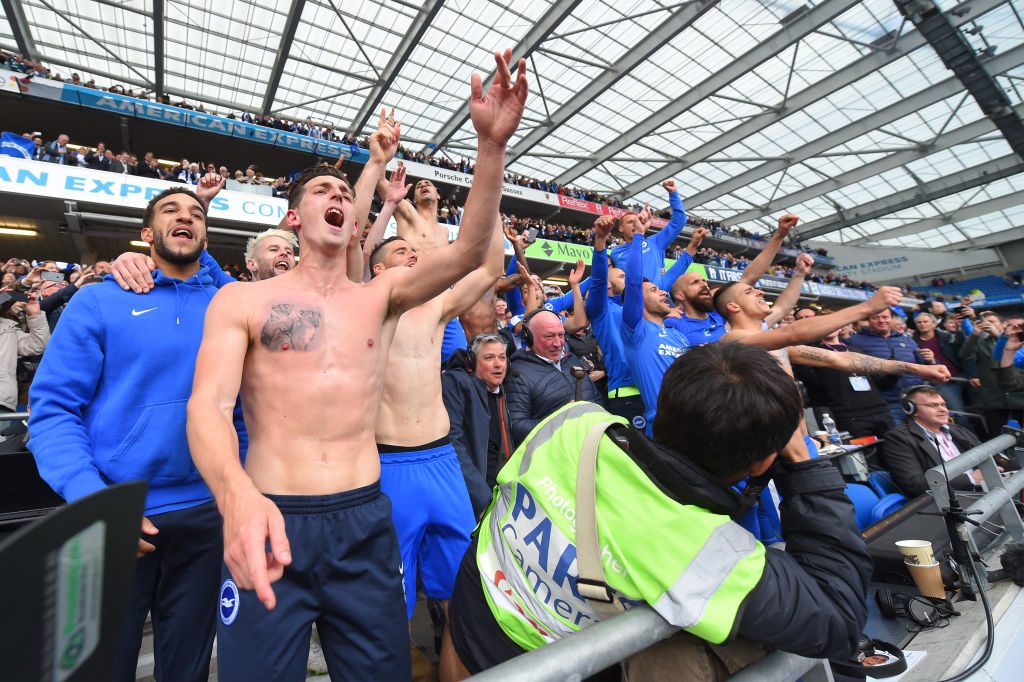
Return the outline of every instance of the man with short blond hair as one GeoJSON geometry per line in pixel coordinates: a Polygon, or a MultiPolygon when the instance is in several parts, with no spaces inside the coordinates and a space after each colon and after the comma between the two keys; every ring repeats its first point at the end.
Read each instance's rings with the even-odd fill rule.
{"type": "Polygon", "coordinates": [[[295,252],[298,247],[298,242],[294,232],[277,228],[270,228],[251,238],[247,241],[244,257],[246,267],[252,275],[252,281],[261,281],[287,272],[295,267],[295,252]]]}

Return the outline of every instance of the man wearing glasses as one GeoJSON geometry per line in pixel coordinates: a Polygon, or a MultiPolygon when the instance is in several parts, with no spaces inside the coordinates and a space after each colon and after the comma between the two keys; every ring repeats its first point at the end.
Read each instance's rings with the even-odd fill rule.
{"type": "MultiPolygon", "coordinates": [[[[978,438],[968,430],[958,425],[949,423],[949,412],[945,400],[936,388],[926,385],[910,387],[900,397],[901,408],[908,417],[906,421],[885,434],[883,448],[883,461],[900,491],[909,498],[916,497],[928,491],[929,487],[925,479],[925,471],[940,464],[940,455],[946,462],[979,444],[978,438]]],[[[958,490],[977,490],[982,478],[980,471],[976,469],[952,480],[953,487],[958,490]]]]}

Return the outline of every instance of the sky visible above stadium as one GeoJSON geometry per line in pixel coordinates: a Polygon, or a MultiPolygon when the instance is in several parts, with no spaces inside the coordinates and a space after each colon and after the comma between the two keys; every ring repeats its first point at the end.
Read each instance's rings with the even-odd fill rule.
{"type": "MultiPolygon", "coordinates": [[[[805,229],[827,231],[820,239],[855,244],[956,249],[989,246],[1024,237],[1024,173],[1014,169],[1023,162],[932,48],[889,0],[756,1],[454,0],[434,1],[306,0],[4,0],[0,5],[0,46],[15,51],[27,43],[37,58],[66,77],[74,71],[99,83],[155,88],[221,113],[249,111],[330,124],[340,131],[367,133],[381,104],[397,107],[407,148],[470,158],[476,143],[466,106],[470,73],[491,71],[493,48],[509,46],[528,56],[532,91],[522,126],[510,143],[509,170],[664,207],[667,203],[659,182],[675,177],[692,213],[760,232],[770,230],[782,210],[798,213],[805,229]]],[[[940,1],[1019,113],[1024,112],[1024,0],[940,1]]]]}

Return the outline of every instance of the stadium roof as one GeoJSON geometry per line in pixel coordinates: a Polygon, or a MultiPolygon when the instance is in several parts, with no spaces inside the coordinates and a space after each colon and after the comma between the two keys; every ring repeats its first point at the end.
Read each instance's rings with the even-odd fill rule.
{"type": "MultiPolygon", "coordinates": [[[[826,241],[953,249],[992,245],[1024,237],[1024,173],[1004,136],[891,0],[690,0],[422,0],[236,0],[0,0],[0,46],[24,52],[65,74],[149,88],[207,104],[212,110],[266,112],[333,124],[336,129],[365,134],[381,104],[397,107],[408,146],[456,157],[473,155],[474,137],[466,106],[470,73],[490,69],[492,48],[510,46],[529,59],[531,95],[523,125],[511,143],[509,168],[516,173],[665,205],[660,180],[675,177],[691,211],[759,232],[773,228],[772,216],[790,209],[826,241]]],[[[1019,113],[1024,112],[1024,0],[973,0],[960,4],[939,0],[1019,113]]]]}

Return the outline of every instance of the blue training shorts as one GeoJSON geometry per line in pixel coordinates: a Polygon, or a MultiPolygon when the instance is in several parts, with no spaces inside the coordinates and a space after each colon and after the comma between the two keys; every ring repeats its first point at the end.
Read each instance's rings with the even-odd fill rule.
{"type": "Polygon", "coordinates": [[[217,623],[218,675],[221,682],[268,680],[289,682],[305,680],[312,623],[316,623],[331,679],[341,680],[409,681],[411,674],[408,627],[404,612],[399,547],[391,521],[391,504],[377,483],[350,491],[326,496],[267,496],[281,509],[293,559],[281,579],[271,585],[278,603],[269,612],[251,590],[238,590],[225,565],[222,571],[217,623]]]}
{"type": "Polygon", "coordinates": [[[439,441],[415,448],[378,444],[381,461],[381,488],[391,500],[393,508],[392,518],[398,537],[403,565],[407,616],[412,617],[416,599],[417,572],[428,597],[442,599],[451,597],[458,568],[470,542],[470,535],[476,524],[468,492],[457,454],[446,436],[439,441]]]}

